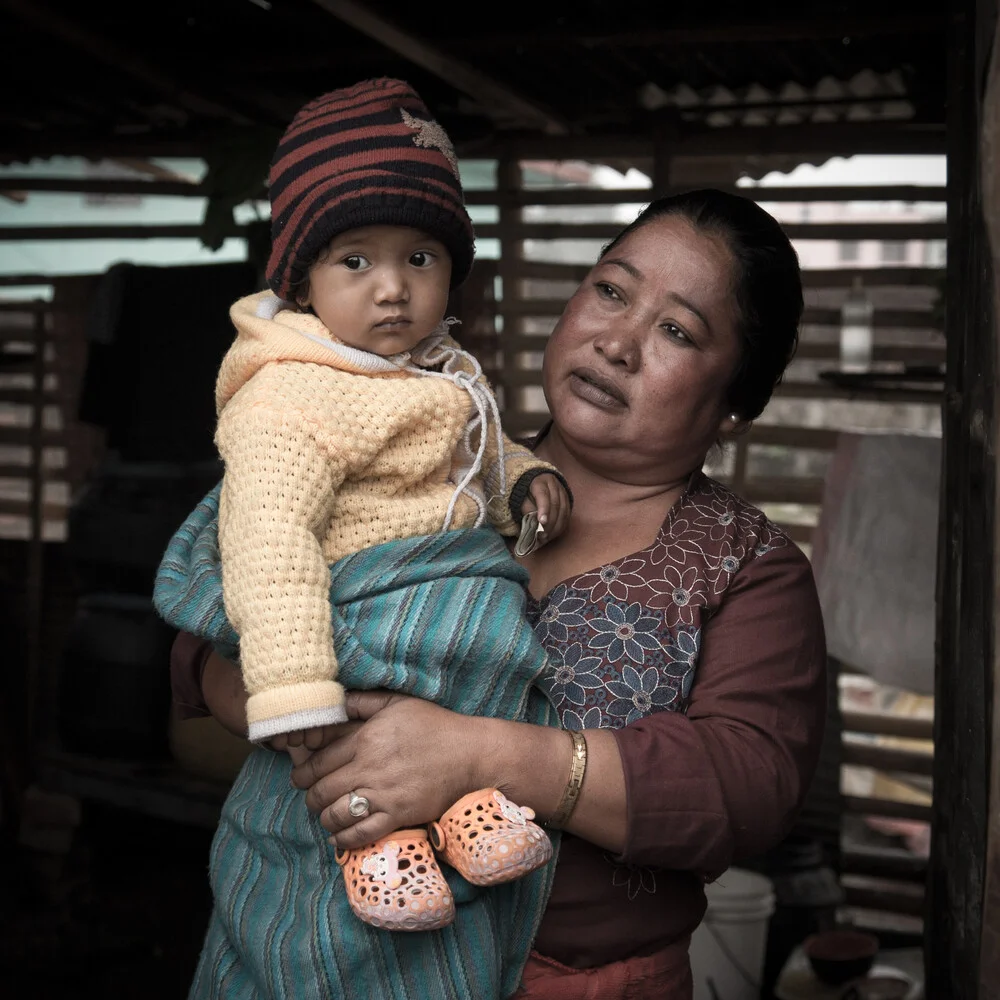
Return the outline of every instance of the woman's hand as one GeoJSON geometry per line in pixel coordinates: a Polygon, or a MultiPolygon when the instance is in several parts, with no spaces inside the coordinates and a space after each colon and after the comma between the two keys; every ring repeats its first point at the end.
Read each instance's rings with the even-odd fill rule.
{"type": "Polygon", "coordinates": [[[480,773],[489,753],[481,741],[485,721],[455,713],[417,698],[381,692],[350,692],[347,697],[347,711],[350,719],[364,720],[364,725],[340,727],[345,734],[332,744],[314,752],[291,772],[294,786],[307,790],[306,805],[319,814],[322,825],[335,836],[330,840],[341,849],[359,848],[401,828],[424,825],[440,816],[464,794],[491,783],[480,773]],[[359,820],[348,813],[349,794],[353,790],[370,801],[370,815],[359,820]]]}

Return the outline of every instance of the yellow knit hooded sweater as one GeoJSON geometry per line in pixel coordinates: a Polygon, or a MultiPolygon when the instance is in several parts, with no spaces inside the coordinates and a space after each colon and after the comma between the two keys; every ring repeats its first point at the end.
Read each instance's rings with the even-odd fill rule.
{"type": "MultiPolygon", "coordinates": [[[[239,635],[251,740],[263,740],[280,733],[345,721],[344,692],[339,682],[332,638],[328,565],[351,553],[393,540],[441,531],[453,503],[449,528],[471,527],[481,520],[479,504],[465,492],[456,497],[456,456],[470,421],[471,393],[449,380],[395,367],[380,357],[339,344],[316,316],[280,309],[279,301],[268,291],[239,300],[230,310],[239,335],[222,362],[216,388],[218,423],[215,440],[225,464],[219,519],[225,609],[239,635]]],[[[477,485],[491,524],[506,536],[518,533],[509,509],[510,493],[525,472],[554,469],[505,437],[501,454],[494,427],[487,429],[487,441],[477,485]]],[[[441,344],[458,348],[449,337],[441,344]]]]}

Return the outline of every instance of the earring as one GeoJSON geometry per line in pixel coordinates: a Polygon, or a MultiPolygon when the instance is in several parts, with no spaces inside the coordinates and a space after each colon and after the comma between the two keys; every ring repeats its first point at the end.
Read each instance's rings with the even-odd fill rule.
{"type": "Polygon", "coordinates": [[[741,419],[740,415],[734,412],[729,415],[729,421],[735,424],[739,423],[741,419]]]}

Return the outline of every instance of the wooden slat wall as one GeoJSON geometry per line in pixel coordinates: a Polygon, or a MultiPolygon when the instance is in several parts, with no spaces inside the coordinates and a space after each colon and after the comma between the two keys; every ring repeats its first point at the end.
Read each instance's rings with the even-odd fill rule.
{"type": "Polygon", "coordinates": [[[53,593],[66,589],[64,580],[45,580],[45,566],[52,563],[45,546],[65,540],[67,510],[72,492],[84,482],[100,446],[100,434],[75,419],[87,352],[85,330],[90,298],[98,280],[94,277],[47,278],[30,275],[3,279],[4,298],[0,302],[0,537],[26,544],[25,610],[27,631],[24,697],[18,720],[27,746],[34,746],[35,739],[44,737],[54,726],[49,690],[53,681],[52,671],[41,669],[55,648],[52,625],[53,593]],[[49,286],[52,290],[51,301],[18,296],[19,286],[25,289],[49,286]]]}
{"type": "MultiPolygon", "coordinates": [[[[886,914],[891,915],[897,927],[919,929],[925,916],[925,890],[928,873],[928,858],[900,849],[847,845],[840,858],[845,903],[863,924],[874,913],[876,930],[886,914]]],[[[933,721],[863,712],[850,712],[843,715],[844,742],[842,748],[842,761],[845,765],[872,769],[911,789],[923,791],[928,788],[935,760],[926,748],[932,737],[933,721]],[[886,736],[914,742],[901,747],[870,741],[872,736],[886,736]]],[[[866,796],[842,796],[842,806],[847,813],[879,820],[892,820],[915,824],[930,823],[932,807],[914,794],[914,801],[866,796]]]]}
{"type": "Polygon", "coordinates": [[[90,299],[97,277],[26,278],[17,281],[24,285],[46,284],[53,288],[52,300],[17,299],[17,284],[5,284],[5,297],[0,303],[0,538],[58,541],[65,537],[66,510],[71,489],[83,482],[97,442],[96,433],[78,423],[75,416],[86,357],[85,322],[90,299]]]}
{"type": "Polygon", "coordinates": [[[56,451],[62,443],[62,414],[58,404],[58,376],[54,370],[53,311],[50,303],[37,300],[0,302],[0,536],[36,541],[42,539],[46,521],[58,531],[61,521],[61,509],[45,499],[45,485],[55,479],[53,467],[65,459],[65,451],[56,451]]]}

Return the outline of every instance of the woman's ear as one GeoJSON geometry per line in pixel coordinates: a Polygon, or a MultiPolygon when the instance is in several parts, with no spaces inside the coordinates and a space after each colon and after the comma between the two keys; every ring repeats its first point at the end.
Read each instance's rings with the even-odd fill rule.
{"type": "Polygon", "coordinates": [[[722,437],[727,438],[737,437],[746,433],[751,427],[752,421],[743,419],[739,413],[734,411],[727,414],[723,419],[720,424],[719,432],[722,437]]]}

